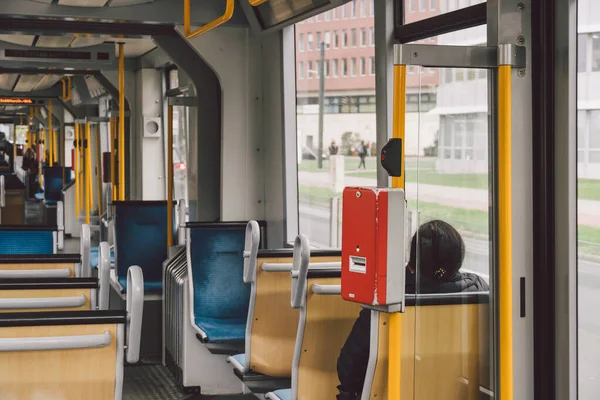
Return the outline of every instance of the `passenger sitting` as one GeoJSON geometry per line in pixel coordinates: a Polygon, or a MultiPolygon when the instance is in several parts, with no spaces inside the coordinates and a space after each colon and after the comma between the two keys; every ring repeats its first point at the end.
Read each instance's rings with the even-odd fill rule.
{"type": "MultiPolygon", "coordinates": [[[[462,265],[465,255],[465,245],[459,233],[448,223],[438,220],[433,220],[422,225],[413,237],[411,242],[410,257],[406,273],[406,293],[415,294],[436,293],[476,292],[489,290],[488,284],[480,277],[473,273],[464,273],[459,271],[462,265]],[[417,241],[419,244],[419,252],[417,257],[417,241]],[[418,271],[419,275],[418,280],[415,273],[418,271]],[[416,291],[417,281],[419,286],[416,291]]],[[[363,309],[355,323],[341,351],[337,365],[338,377],[340,381],[338,400],[360,400],[369,358],[370,342],[370,310],[363,309]]]]}

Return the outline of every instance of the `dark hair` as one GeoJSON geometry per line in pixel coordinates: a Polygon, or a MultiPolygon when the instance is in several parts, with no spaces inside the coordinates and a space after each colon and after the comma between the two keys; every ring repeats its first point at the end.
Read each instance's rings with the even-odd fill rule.
{"type": "Polygon", "coordinates": [[[444,281],[449,279],[457,273],[461,267],[465,256],[465,246],[461,235],[449,224],[440,220],[432,220],[420,226],[418,231],[413,237],[411,241],[411,246],[409,264],[413,270],[432,278],[444,281]],[[417,265],[417,242],[419,243],[418,266],[417,265]]]}

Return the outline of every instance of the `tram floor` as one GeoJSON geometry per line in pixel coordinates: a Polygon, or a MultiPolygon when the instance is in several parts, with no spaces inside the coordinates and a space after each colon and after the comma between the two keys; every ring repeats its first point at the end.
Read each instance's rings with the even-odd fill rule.
{"type": "Polygon", "coordinates": [[[206,396],[186,393],[181,389],[172,375],[167,368],[159,364],[155,365],[137,365],[125,367],[124,374],[123,399],[126,400],[208,400],[212,399],[227,400],[235,400],[258,399],[255,395],[251,394],[230,396],[206,396]]]}

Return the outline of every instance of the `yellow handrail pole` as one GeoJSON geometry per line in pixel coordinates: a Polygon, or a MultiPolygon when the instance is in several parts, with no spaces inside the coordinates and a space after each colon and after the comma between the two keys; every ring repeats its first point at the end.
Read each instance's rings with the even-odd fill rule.
{"type": "Polygon", "coordinates": [[[234,11],[234,0],[226,0],[226,8],[224,14],[213,21],[199,28],[192,32],[191,29],[191,11],[190,0],[184,0],[184,33],[187,39],[191,39],[195,37],[205,33],[229,21],[233,15],[234,11]]]}
{"type": "Polygon", "coordinates": [[[172,216],[173,208],[173,180],[174,176],[173,163],[173,106],[168,104],[168,115],[167,150],[167,173],[168,177],[167,182],[167,244],[170,248],[173,244],[173,214],[172,216]]]}
{"type": "Polygon", "coordinates": [[[72,96],[71,85],[71,78],[69,75],[69,77],[64,78],[60,80],[62,84],[62,100],[65,102],[70,101],[72,96]]]}
{"type": "MultiPolygon", "coordinates": [[[[17,154],[17,131],[16,127],[13,127],[13,160],[12,165],[9,167],[16,173],[15,167],[17,154]]],[[[19,125],[22,125],[23,120],[22,116],[20,117],[19,118],[19,125]]]]}
{"type": "Polygon", "coordinates": [[[96,166],[97,180],[97,193],[98,211],[98,215],[101,216],[102,214],[102,166],[101,149],[101,145],[99,124],[97,124],[95,129],[96,137],[96,152],[97,162],[96,166]]]}
{"type": "Polygon", "coordinates": [[[63,182],[63,187],[66,182],[66,144],[65,142],[66,130],[63,126],[63,132],[65,132],[65,134],[61,135],[59,135],[60,149],[60,158],[61,164],[63,168],[62,172],[63,182]]]}
{"type": "Polygon", "coordinates": [[[53,153],[52,155],[53,149],[52,133],[53,131],[53,123],[52,125],[53,120],[52,115],[53,115],[52,110],[52,101],[50,98],[48,101],[48,141],[50,142],[48,148],[49,158],[49,166],[52,167],[53,165],[53,153]]]}
{"type": "Polygon", "coordinates": [[[110,168],[111,179],[112,191],[112,199],[113,201],[117,199],[116,178],[115,180],[116,175],[115,166],[116,148],[115,144],[116,134],[116,121],[114,117],[111,117],[110,122],[110,142],[111,152],[110,163],[111,161],[110,168]]]}
{"type": "MultiPolygon", "coordinates": [[[[406,95],[406,65],[394,65],[394,85],[392,138],[398,138],[402,140],[401,161],[401,177],[392,177],[392,187],[405,189],[405,167],[404,163],[405,133],[406,95]]],[[[395,312],[390,314],[389,347],[388,388],[388,400],[400,400],[401,394],[401,376],[402,344],[402,331],[403,313],[395,312]]]]}
{"type": "Polygon", "coordinates": [[[118,144],[119,162],[119,200],[124,201],[125,199],[125,120],[125,96],[124,67],[124,44],[120,42],[119,47],[119,140],[118,144]]]}
{"type": "Polygon", "coordinates": [[[75,123],[74,126],[75,146],[75,150],[73,159],[73,163],[75,174],[75,184],[76,190],[75,188],[76,193],[75,194],[76,198],[75,203],[75,214],[77,219],[80,214],[80,189],[79,166],[79,135],[79,124],[75,123]]]}
{"type": "Polygon", "coordinates": [[[45,131],[43,128],[42,130],[38,132],[39,160],[39,183],[41,188],[43,185],[43,175],[42,171],[43,167],[43,162],[45,159],[45,152],[46,148],[45,143],[45,131]]]}
{"type": "Polygon", "coordinates": [[[514,395],[513,368],[513,316],[512,241],[512,129],[512,112],[511,108],[512,84],[512,67],[508,65],[500,65],[498,69],[498,150],[499,172],[499,299],[500,319],[499,323],[500,355],[500,400],[512,400],[514,395]]]}
{"type": "Polygon", "coordinates": [[[260,5],[268,1],[266,0],[248,0],[250,5],[255,7],[260,5]]]}
{"type": "Polygon", "coordinates": [[[90,213],[93,206],[92,178],[91,163],[91,152],[90,129],[90,125],[87,120],[85,123],[85,140],[84,144],[85,150],[86,175],[85,179],[86,185],[86,224],[90,224],[90,213]]]}

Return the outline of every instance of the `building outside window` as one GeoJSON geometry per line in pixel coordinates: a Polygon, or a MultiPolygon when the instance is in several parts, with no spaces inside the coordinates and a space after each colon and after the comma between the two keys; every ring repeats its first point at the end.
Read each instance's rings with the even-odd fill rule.
{"type": "Polygon", "coordinates": [[[362,47],[366,46],[367,44],[367,32],[366,28],[361,28],[360,35],[360,42],[362,47]]]}
{"type": "Polygon", "coordinates": [[[357,43],[357,29],[355,28],[354,27],[351,31],[351,45],[352,47],[356,47],[357,43]]]}

